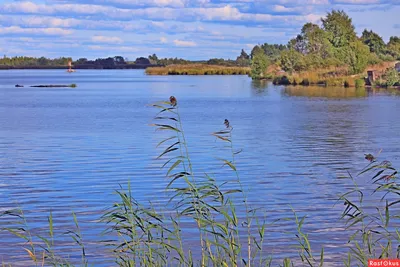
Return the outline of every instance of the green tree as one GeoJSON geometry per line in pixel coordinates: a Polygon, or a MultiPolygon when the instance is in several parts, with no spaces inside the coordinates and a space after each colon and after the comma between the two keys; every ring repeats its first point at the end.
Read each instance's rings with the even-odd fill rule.
{"type": "Polygon", "coordinates": [[[43,66],[48,65],[49,61],[48,59],[44,57],[41,57],[37,59],[37,61],[38,65],[39,65],[43,66]]]}
{"type": "Polygon", "coordinates": [[[270,60],[274,62],[278,60],[282,51],[287,50],[287,46],[286,45],[276,44],[272,44],[264,43],[261,47],[264,51],[264,52],[270,60]]]}
{"type": "Polygon", "coordinates": [[[345,50],[346,62],[349,66],[352,74],[356,74],[360,73],[364,71],[368,63],[370,53],[369,48],[368,46],[364,45],[361,41],[357,40],[357,41],[350,43],[348,47],[345,50]]]}
{"type": "Polygon", "coordinates": [[[400,60],[400,37],[395,36],[391,36],[389,41],[387,45],[387,49],[389,54],[390,54],[394,57],[400,60]]]}
{"type": "Polygon", "coordinates": [[[88,60],[87,58],[80,58],[74,63],[77,64],[86,64],[88,60]]]}
{"type": "Polygon", "coordinates": [[[243,66],[249,66],[251,62],[250,59],[250,57],[242,48],[240,56],[237,57],[236,62],[238,65],[243,66]]]}
{"type": "Polygon", "coordinates": [[[354,25],[352,24],[352,20],[344,11],[340,10],[333,10],[328,13],[325,19],[322,19],[323,28],[328,34],[328,38],[334,47],[341,47],[346,46],[350,43],[355,41],[357,38],[354,25]]]}
{"type": "Polygon", "coordinates": [[[317,24],[308,23],[303,26],[301,34],[303,38],[305,50],[307,54],[318,54],[322,58],[327,58],[331,56],[332,46],[328,39],[328,33],[321,29],[317,24]]]}
{"type": "Polygon", "coordinates": [[[305,70],[305,64],[304,55],[297,51],[293,49],[288,49],[290,50],[283,51],[281,54],[280,61],[280,65],[283,70],[289,72],[305,70]]]}
{"type": "Polygon", "coordinates": [[[252,51],[251,69],[251,73],[250,75],[252,79],[261,79],[265,78],[265,72],[269,64],[269,61],[262,48],[258,46],[256,46],[252,51]]]}
{"type": "Polygon", "coordinates": [[[119,65],[124,64],[126,64],[125,59],[121,56],[115,56],[114,58],[114,62],[119,65]]]}
{"type": "Polygon", "coordinates": [[[152,54],[154,55],[149,55],[148,59],[149,59],[151,64],[158,64],[159,60],[156,54],[152,54]]]}
{"type": "Polygon", "coordinates": [[[365,29],[362,34],[361,40],[362,40],[364,44],[365,44],[370,47],[369,48],[371,53],[381,54],[385,52],[386,46],[386,45],[382,38],[376,33],[371,30],[369,31],[365,29]]]}

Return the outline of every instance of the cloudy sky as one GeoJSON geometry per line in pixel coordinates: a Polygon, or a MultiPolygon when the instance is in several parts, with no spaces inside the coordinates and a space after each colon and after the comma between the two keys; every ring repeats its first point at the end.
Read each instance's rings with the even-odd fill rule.
{"type": "Polygon", "coordinates": [[[9,56],[19,55],[56,57],[63,56],[95,58],[119,55],[133,59],[155,53],[160,57],[180,57],[189,59],[228,58],[236,58],[242,48],[249,52],[255,44],[267,42],[286,44],[290,38],[294,37],[305,22],[320,23],[320,18],[332,9],[343,9],[352,17],[358,34],[366,27],[377,32],[387,41],[391,35],[400,35],[400,0],[42,0],[20,1],[0,0],[0,53],[9,56]]]}

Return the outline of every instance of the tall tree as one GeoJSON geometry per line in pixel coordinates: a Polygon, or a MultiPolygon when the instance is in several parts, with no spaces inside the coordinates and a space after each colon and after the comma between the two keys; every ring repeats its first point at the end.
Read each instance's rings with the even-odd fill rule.
{"type": "Polygon", "coordinates": [[[244,50],[243,48],[241,51],[241,52],[240,56],[237,57],[236,62],[238,65],[243,66],[249,66],[250,64],[250,57],[244,50]]]}
{"type": "Polygon", "coordinates": [[[264,51],[264,52],[268,57],[270,60],[274,61],[278,60],[281,52],[287,49],[287,46],[279,44],[272,44],[264,43],[261,47],[264,51]]]}
{"type": "Polygon", "coordinates": [[[389,41],[387,45],[388,52],[394,57],[400,60],[400,37],[395,36],[391,36],[389,41]]]}
{"type": "Polygon", "coordinates": [[[355,41],[357,38],[354,25],[352,24],[352,20],[344,11],[340,10],[333,10],[327,14],[326,18],[322,19],[323,28],[328,34],[328,38],[334,47],[341,47],[346,46],[350,43],[355,41]]]}
{"type": "Polygon", "coordinates": [[[357,41],[350,43],[346,50],[346,57],[352,74],[356,74],[360,73],[364,71],[368,63],[368,59],[370,54],[369,47],[362,43],[361,41],[357,40],[357,41]]]}
{"type": "Polygon", "coordinates": [[[261,47],[259,46],[255,46],[252,51],[251,68],[251,72],[250,76],[254,79],[263,79],[265,76],[265,72],[269,64],[269,62],[268,58],[261,47]]]}
{"type": "Polygon", "coordinates": [[[151,64],[158,64],[159,59],[158,58],[156,54],[152,54],[154,55],[149,55],[148,59],[150,60],[151,64]]]}
{"type": "Polygon", "coordinates": [[[305,55],[312,54],[312,58],[316,58],[325,59],[331,56],[332,52],[332,45],[328,39],[328,34],[322,29],[318,25],[310,23],[306,23],[303,27],[300,34],[295,38],[291,40],[288,46],[293,49],[305,55]]]}
{"type": "Polygon", "coordinates": [[[370,52],[378,54],[384,53],[386,46],[386,45],[382,38],[376,33],[371,30],[369,31],[366,29],[365,29],[362,34],[361,39],[365,45],[366,44],[369,47],[370,51],[370,52]]]}

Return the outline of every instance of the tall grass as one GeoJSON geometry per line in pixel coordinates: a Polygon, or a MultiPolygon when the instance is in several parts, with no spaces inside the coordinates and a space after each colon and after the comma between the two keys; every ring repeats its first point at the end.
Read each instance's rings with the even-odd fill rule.
{"type": "MultiPolygon", "coordinates": [[[[25,241],[23,249],[32,261],[32,266],[61,266],[65,267],[74,266],[68,259],[58,255],[55,251],[55,237],[53,216],[51,212],[47,219],[48,221],[48,231],[44,233],[33,232],[29,226],[24,213],[21,209],[13,209],[15,210],[6,211],[0,214],[0,217],[7,217],[15,219],[7,222],[9,226],[1,229],[1,230],[5,230],[25,241]]],[[[79,266],[88,267],[88,263],[85,250],[85,247],[76,215],[72,213],[75,229],[65,231],[62,236],[68,235],[80,249],[81,257],[81,262],[79,266]]]]}
{"type": "Polygon", "coordinates": [[[212,65],[202,64],[191,64],[189,65],[170,65],[163,67],[150,67],[146,69],[146,74],[151,75],[247,75],[251,72],[249,67],[227,66],[212,65]]]}
{"type": "Polygon", "coordinates": [[[344,201],[345,208],[342,214],[342,218],[346,220],[347,229],[354,230],[353,234],[349,237],[350,251],[347,258],[344,262],[345,266],[355,266],[352,260],[356,261],[357,266],[368,266],[368,259],[375,259],[400,258],[400,233],[398,227],[399,211],[396,205],[400,203],[400,186],[396,181],[398,172],[389,161],[383,161],[379,162],[373,155],[369,154],[365,158],[371,162],[364,170],[359,173],[357,177],[369,173],[373,175],[370,181],[375,186],[370,196],[373,204],[371,208],[371,203],[365,203],[365,198],[368,190],[360,188],[355,178],[350,173],[348,177],[353,182],[353,188],[349,191],[341,196],[339,200],[344,201]]]}

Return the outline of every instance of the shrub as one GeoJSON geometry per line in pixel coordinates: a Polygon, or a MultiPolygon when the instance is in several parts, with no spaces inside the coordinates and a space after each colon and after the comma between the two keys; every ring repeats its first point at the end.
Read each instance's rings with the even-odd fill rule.
{"type": "Polygon", "coordinates": [[[392,68],[385,72],[386,86],[389,87],[393,86],[399,83],[400,83],[400,77],[399,73],[396,69],[392,68]]]}
{"type": "Polygon", "coordinates": [[[378,55],[374,53],[370,53],[369,57],[368,58],[368,65],[374,65],[378,64],[382,62],[382,60],[378,55]]]}
{"type": "Polygon", "coordinates": [[[391,56],[393,55],[387,54],[380,54],[379,57],[381,60],[382,61],[389,61],[387,62],[395,61],[396,59],[396,57],[391,56]]]}
{"type": "Polygon", "coordinates": [[[355,86],[356,88],[360,88],[365,87],[365,80],[363,79],[356,79],[355,82],[355,86]]]}
{"type": "Polygon", "coordinates": [[[328,78],[325,80],[326,84],[326,86],[342,86],[344,85],[344,81],[340,78],[332,77],[334,78],[328,78]]]}

